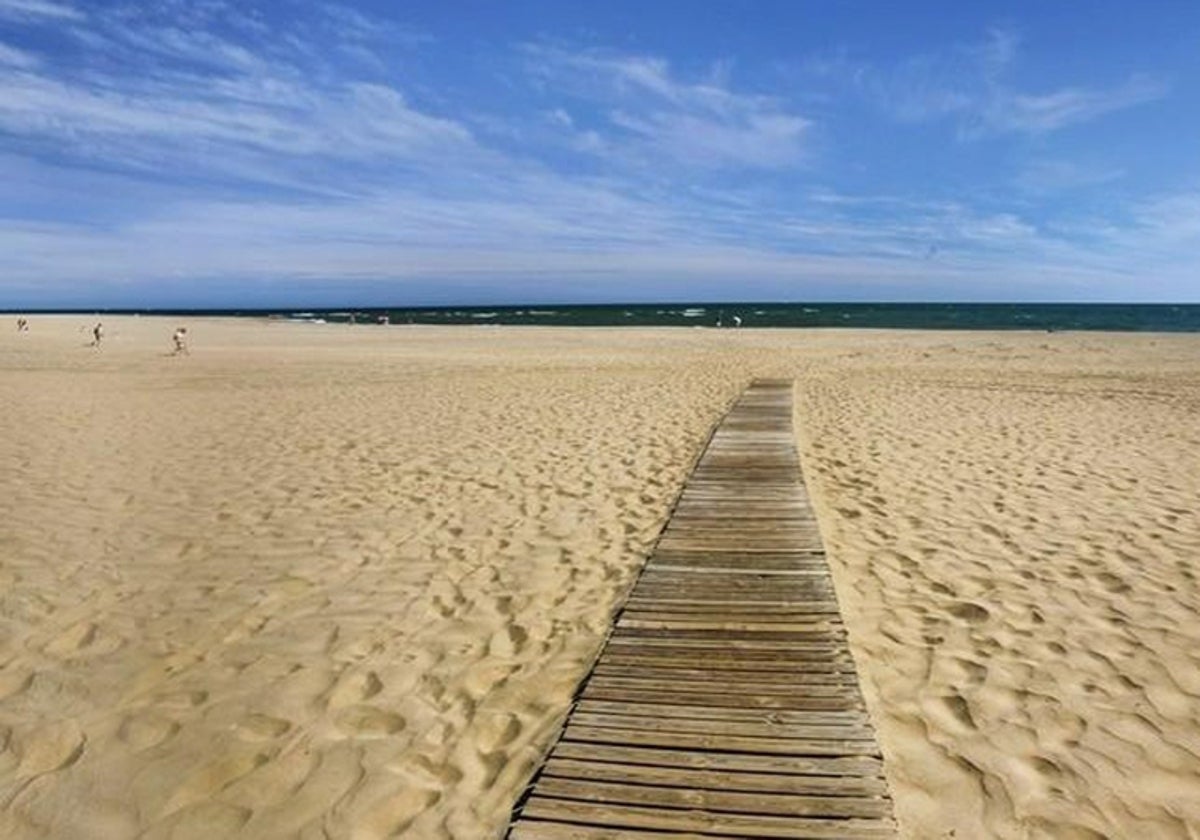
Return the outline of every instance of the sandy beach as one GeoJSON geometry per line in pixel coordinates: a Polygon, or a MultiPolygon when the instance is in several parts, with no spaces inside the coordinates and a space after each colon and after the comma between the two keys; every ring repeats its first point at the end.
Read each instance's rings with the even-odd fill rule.
{"type": "Polygon", "coordinates": [[[106,318],[103,347],[87,347],[94,318],[35,316],[27,334],[0,323],[0,833],[4,838],[494,838],[551,739],[710,429],[753,376],[795,378],[798,440],[868,705],[878,730],[902,835],[909,838],[1200,838],[1200,335],[948,332],[359,326],[212,319],[106,318]],[[172,331],[186,322],[193,353],[170,356],[172,331]]]}

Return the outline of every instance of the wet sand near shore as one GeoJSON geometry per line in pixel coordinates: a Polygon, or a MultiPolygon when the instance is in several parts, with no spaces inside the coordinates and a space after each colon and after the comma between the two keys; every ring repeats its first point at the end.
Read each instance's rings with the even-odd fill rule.
{"type": "Polygon", "coordinates": [[[170,356],[175,319],[107,317],[102,347],[87,348],[93,319],[35,316],[28,333],[0,330],[0,835],[13,838],[336,837],[494,838],[551,738],[710,428],[753,376],[796,377],[798,437],[865,692],[884,750],[900,825],[906,837],[1193,837],[1200,832],[1200,567],[1200,336],[856,331],[376,327],[188,318],[191,356],[170,356]]]}

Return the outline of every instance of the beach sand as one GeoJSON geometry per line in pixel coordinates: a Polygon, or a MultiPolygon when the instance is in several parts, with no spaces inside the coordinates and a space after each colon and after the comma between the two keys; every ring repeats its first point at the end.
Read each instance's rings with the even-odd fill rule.
{"type": "Polygon", "coordinates": [[[796,377],[798,438],[904,837],[1200,837],[1200,336],[932,332],[376,327],[188,318],[192,356],[169,356],[176,319],[106,318],[104,347],[86,348],[92,319],[38,316],[27,335],[0,329],[0,836],[7,838],[492,838],[502,833],[511,807],[550,741],[710,428],[753,376],[796,377]]]}

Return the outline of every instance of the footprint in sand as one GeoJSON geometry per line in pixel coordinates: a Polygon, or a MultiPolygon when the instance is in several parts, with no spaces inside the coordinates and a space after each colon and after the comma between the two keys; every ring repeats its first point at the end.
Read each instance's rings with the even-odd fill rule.
{"type": "Polygon", "coordinates": [[[22,739],[16,745],[21,758],[15,774],[17,779],[27,779],[64,769],[79,760],[86,748],[86,738],[79,726],[74,720],[65,720],[44,726],[34,731],[22,739]]]}
{"type": "Polygon", "coordinates": [[[972,602],[959,602],[949,608],[949,612],[954,616],[971,624],[978,624],[987,620],[990,616],[989,611],[985,608],[972,602]]]}
{"type": "Polygon", "coordinates": [[[145,750],[163,743],[175,735],[181,727],[177,722],[152,712],[127,717],[122,723],[118,731],[118,738],[136,751],[145,750]]]}
{"type": "Polygon", "coordinates": [[[526,630],[521,625],[511,624],[496,631],[489,640],[488,651],[488,656],[506,659],[513,658],[522,652],[529,638],[526,630]]]}
{"type": "Polygon", "coordinates": [[[208,692],[201,690],[193,691],[180,691],[167,693],[157,696],[156,705],[164,709],[181,710],[187,710],[202,705],[208,698],[208,692]]]}
{"type": "Polygon", "coordinates": [[[973,686],[981,684],[987,679],[988,670],[985,666],[975,661],[961,657],[953,657],[950,662],[957,673],[957,678],[965,684],[973,686]]]}
{"type": "Polygon", "coordinates": [[[0,671],[0,700],[5,700],[29,689],[34,679],[34,672],[26,668],[16,667],[10,667],[0,671]]]}
{"type": "Polygon", "coordinates": [[[450,789],[464,778],[462,770],[452,764],[447,764],[432,760],[425,755],[405,753],[387,765],[388,769],[412,780],[415,788],[440,789],[450,789]]]}
{"type": "Polygon", "coordinates": [[[522,728],[520,721],[516,716],[509,714],[490,715],[479,723],[477,739],[477,747],[482,754],[492,754],[511,744],[521,734],[522,728]]]}
{"type": "Polygon", "coordinates": [[[411,788],[396,795],[384,799],[369,810],[361,822],[356,836],[361,836],[365,840],[373,840],[396,836],[408,828],[415,818],[438,802],[442,795],[438,791],[411,788]]]}
{"type": "Polygon", "coordinates": [[[931,710],[931,717],[941,718],[946,728],[951,731],[956,731],[963,735],[977,730],[967,701],[957,693],[939,698],[937,702],[937,707],[931,710]]]}
{"type": "Polygon", "coordinates": [[[268,762],[269,756],[262,752],[235,752],[203,766],[189,776],[175,791],[165,808],[165,813],[170,814],[209,799],[259,767],[268,762]]]}
{"type": "Polygon", "coordinates": [[[238,737],[246,741],[266,741],[281,737],[292,729],[292,724],[287,720],[263,714],[253,714],[233,726],[238,737]]]}
{"type": "Polygon", "coordinates": [[[375,671],[359,672],[343,673],[338,679],[329,695],[328,704],[329,709],[336,709],[362,702],[378,694],[384,686],[375,671]]]}
{"type": "Polygon", "coordinates": [[[398,733],[406,727],[406,721],[402,716],[365,704],[360,704],[341,709],[334,715],[334,724],[338,730],[348,737],[361,738],[382,738],[398,733]]]}
{"type": "Polygon", "coordinates": [[[211,838],[234,836],[250,818],[253,814],[251,809],[218,802],[204,802],[182,810],[177,815],[170,833],[170,840],[211,840],[211,838]]]}
{"type": "Polygon", "coordinates": [[[45,645],[43,649],[46,654],[56,658],[64,659],[105,654],[118,650],[124,643],[123,638],[103,632],[96,624],[89,622],[80,622],[70,627],[60,635],[45,645]]]}
{"type": "Polygon", "coordinates": [[[1096,579],[1106,591],[1116,594],[1129,592],[1132,588],[1125,580],[1118,576],[1108,572],[1102,572],[1096,575],[1096,579]]]}

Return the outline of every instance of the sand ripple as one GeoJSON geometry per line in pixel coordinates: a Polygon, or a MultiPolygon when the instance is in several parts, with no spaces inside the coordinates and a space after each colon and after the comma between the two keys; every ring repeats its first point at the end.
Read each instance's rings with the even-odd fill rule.
{"type": "Polygon", "coordinates": [[[1200,593],[1195,582],[1200,552],[1200,434],[1200,381],[1194,374],[1155,381],[1133,376],[1012,373],[975,359],[951,370],[883,369],[810,383],[801,412],[809,421],[805,435],[842,599],[853,619],[902,821],[912,836],[1195,837],[1200,827],[1200,593]]]}
{"type": "Polygon", "coordinates": [[[483,838],[495,836],[557,726],[710,426],[752,376],[798,376],[803,447],[907,837],[1196,836],[1200,829],[1200,610],[1196,558],[1200,554],[1197,338],[862,333],[355,328],[196,321],[192,357],[166,358],[172,324],[150,319],[114,319],[103,351],[83,351],[79,319],[37,318],[29,335],[0,333],[0,836],[7,838],[483,838]]]}

